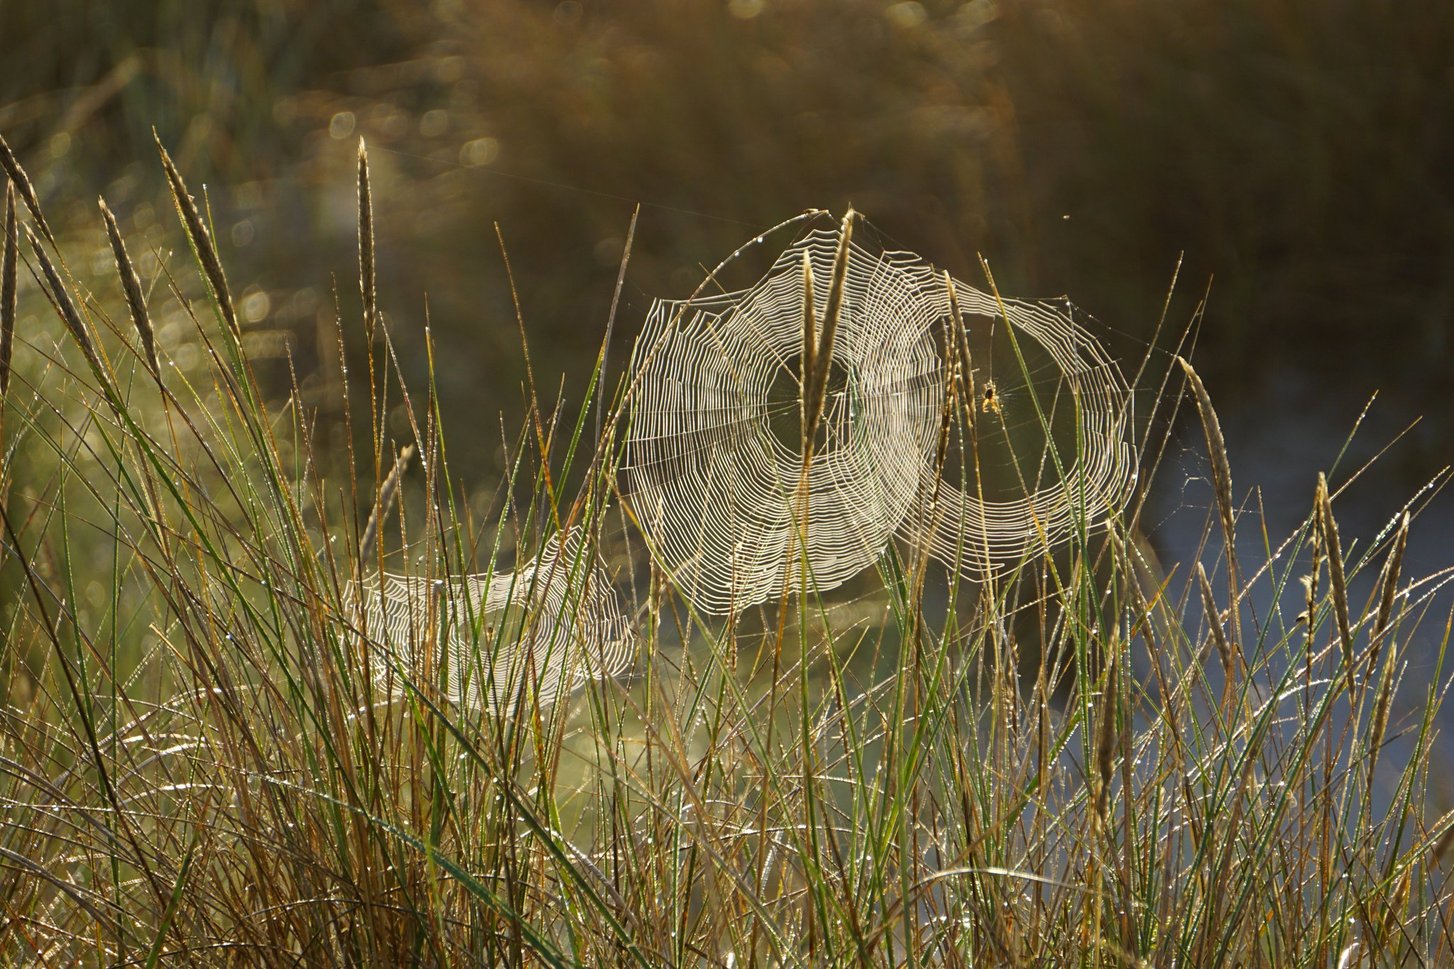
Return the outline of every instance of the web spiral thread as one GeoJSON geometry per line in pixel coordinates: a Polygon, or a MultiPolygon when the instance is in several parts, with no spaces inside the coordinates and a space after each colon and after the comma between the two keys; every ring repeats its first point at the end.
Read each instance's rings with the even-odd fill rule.
{"type": "MultiPolygon", "coordinates": [[[[513,572],[435,578],[387,573],[367,577],[360,587],[350,588],[349,599],[359,605],[358,625],[416,682],[428,682],[453,704],[495,712],[513,709],[519,697],[536,697],[546,705],[595,679],[619,676],[632,658],[634,639],[597,555],[586,550],[578,529],[552,536],[536,558],[513,572]]],[[[388,675],[388,667],[375,666],[380,681],[388,675]]]]}

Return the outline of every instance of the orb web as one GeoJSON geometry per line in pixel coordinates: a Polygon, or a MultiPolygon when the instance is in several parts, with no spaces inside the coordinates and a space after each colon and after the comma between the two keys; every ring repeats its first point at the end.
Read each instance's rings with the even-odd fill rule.
{"type": "MultiPolygon", "coordinates": [[[[799,448],[773,427],[798,402],[774,403],[773,384],[801,384],[793,364],[803,353],[803,258],[819,281],[829,280],[838,236],[833,232],[815,232],[782,253],[766,277],[746,292],[686,301],[656,301],[634,355],[636,382],[622,472],[636,516],[653,540],[654,552],[676,584],[703,610],[717,614],[754,604],[798,586],[797,535],[813,582],[820,588],[835,587],[873,562],[908,512],[921,486],[921,461],[937,430],[943,390],[933,344],[919,337],[934,322],[905,287],[912,282],[896,257],[874,258],[857,250],[848,264],[843,304],[832,357],[841,378],[829,390],[822,421],[826,434],[805,470],[799,448]],[[808,528],[799,528],[805,506],[808,528]]],[[[820,284],[814,294],[814,315],[823,318],[828,287],[820,284]]]]}
{"type": "Polygon", "coordinates": [[[800,405],[801,375],[795,372],[804,349],[804,260],[811,271],[814,318],[822,321],[840,233],[821,228],[786,248],[763,278],[746,290],[684,301],[656,300],[633,352],[633,379],[621,481],[658,564],[699,610],[720,615],[801,589],[804,577],[818,591],[834,588],[873,563],[897,535],[953,568],[982,575],[1084,527],[1093,527],[1125,502],[1134,478],[1134,455],[1126,442],[1129,393],[1118,369],[1085,330],[1050,306],[1023,301],[1004,302],[956,281],[958,319],[954,321],[947,278],[911,252],[872,252],[853,242],[847,246],[842,308],[831,356],[839,378],[830,383],[816,442],[806,464],[790,418],[800,405]],[[1040,366],[1012,368],[1027,377],[1008,400],[1020,423],[1010,430],[1000,403],[980,414],[964,385],[993,386],[992,356],[974,351],[998,332],[1003,356],[1006,318],[1023,347],[1034,348],[1040,366]],[[1045,444],[1039,456],[1017,457],[1011,443],[1026,436],[1028,406],[1040,402],[1045,444]],[[961,473],[944,472],[945,436],[961,443],[961,473]],[[1050,441],[1049,427],[1069,412],[1075,426],[1069,443],[1050,441]],[[951,382],[957,345],[970,351],[966,379],[951,382]]]}
{"type": "MultiPolygon", "coordinates": [[[[921,492],[898,532],[910,545],[924,545],[938,561],[981,577],[1067,539],[1080,529],[1094,530],[1127,505],[1136,479],[1136,458],[1129,441],[1131,394],[1119,369],[1091,334],[1053,306],[1024,300],[1001,299],[955,281],[960,336],[969,351],[968,379],[961,380],[962,418],[950,432],[964,453],[963,466],[953,473],[931,459],[922,464],[921,492]]],[[[944,279],[929,272],[917,297],[950,316],[950,303],[944,279]]]]}
{"type": "MultiPolygon", "coordinates": [[[[518,696],[534,696],[546,705],[596,679],[618,676],[630,662],[634,638],[597,554],[587,550],[577,528],[552,536],[534,559],[515,571],[433,579],[424,576],[387,573],[368,577],[349,599],[359,605],[358,625],[416,682],[430,682],[446,700],[461,706],[497,712],[514,708],[518,696]]],[[[380,682],[388,676],[388,667],[377,667],[380,682]]]]}

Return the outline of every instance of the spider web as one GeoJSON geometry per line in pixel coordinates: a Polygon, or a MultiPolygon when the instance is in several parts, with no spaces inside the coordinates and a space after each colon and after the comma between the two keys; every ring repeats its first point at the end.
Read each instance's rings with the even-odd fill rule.
{"type": "MultiPolygon", "coordinates": [[[[512,708],[523,691],[546,705],[595,679],[617,676],[628,666],[635,641],[598,557],[586,549],[578,528],[550,538],[537,557],[513,572],[434,578],[385,572],[365,579],[359,592],[351,589],[350,600],[358,603],[360,626],[410,677],[439,685],[443,696],[452,703],[496,712],[512,708]]],[[[384,668],[376,678],[383,681],[390,671],[384,668]]]]}
{"type": "MultiPolygon", "coordinates": [[[[819,591],[834,588],[873,563],[895,536],[925,550],[949,567],[980,576],[1098,523],[1123,507],[1135,478],[1135,458],[1127,439],[1130,396],[1123,377],[1090,334],[1047,304],[997,299],[956,281],[958,319],[953,319],[949,280],[911,252],[872,253],[854,242],[848,246],[842,307],[831,359],[844,376],[824,408],[825,435],[804,465],[801,443],[775,431],[783,406],[771,392],[787,372],[800,395],[802,379],[792,371],[804,348],[804,260],[817,281],[832,279],[839,232],[820,228],[787,247],[760,282],[741,292],[653,304],[633,355],[634,380],[623,467],[624,490],[661,566],[698,610],[726,614],[788,592],[801,592],[803,572],[819,591]],[[999,371],[1022,378],[1009,415],[999,398],[974,399],[974,386],[994,394],[992,352],[997,326],[1000,351],[1012,348],[1019,366],[999,371]],[[1013,442],[1038,425],[1045,439],[1038,454],[1018,455],[1013,442]],[[962,454],[959,474],[946,473],[945,452],[952,442],[962,454]],[[1071,425],[1070,444],[1051,441],[1054,424],[1071,425]]],[[[823,320],[828,286],[813,286],[813,317],[823,320]]]]}

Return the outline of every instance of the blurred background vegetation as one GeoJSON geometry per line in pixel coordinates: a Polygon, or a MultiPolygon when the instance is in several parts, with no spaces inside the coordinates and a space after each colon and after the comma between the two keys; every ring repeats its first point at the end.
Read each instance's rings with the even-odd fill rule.
{"type": "Polygon", "coordinates": [[[1420,413],[1426,420],[1384,464],[1399,490],[1377,502],[1382,517],[1449,457],[1454,436],[1454,4],[1415,3],[1396,12],[1379,0],[1034,0],[1020,3],[857,0],[641,0],[628,4],[510,0],[264,0],[251,4],[76,2],[65,18],[40,0],[0,0],[0,128],[37,180],[42,202],[68,238],[106,252],[93,197],[103,192],[138,248],[179,246],[152,140],[153,125],[195,187],[205,183],[229,274],[259,355],[293,353],[304,386],[326,407],[332,323],[340,310],[349,336],[363,339],[354,287],[354,145],[366,138],[375,174],[382,298],[406,371],[422,374],[426,315],[438,342],[442,402],[461,432],[451,437],[455,469],[490,482],[503,466],[500,425],[513,435],[523,413],[523,359],[495,224],[507,245],[543,396],[578,401],[603,332],[632,207],[642,205],[612,352],[618,374],[651,296],[685,296],[708,266],[765,228],[809,206],[866,211],[884,245],[909,247],[976,284],[983,252],[1005,293],[1030,297],[1069,294],[1127,362],[1140,358],[1185,253],[1168,322],[1183,327],[1210,292],[1195,357],[1230,426],[1233,465],[1245,469],[1236,430],[1274,424],[1316,439],[1297,482],[1299,508],[1371,391],[1384,391],[1372,448],[1420,413]]]}

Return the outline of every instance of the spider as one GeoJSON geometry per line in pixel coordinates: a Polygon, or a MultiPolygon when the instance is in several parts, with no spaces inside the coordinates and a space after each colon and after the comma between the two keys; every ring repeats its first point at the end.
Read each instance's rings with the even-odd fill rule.
{"type": "Polygon", "coordinates": [[[982,412],[991,413],[1002,416],[1000,401],[997,392],[996,385],[992,379],[985,383],[980,402],[980,408],[982,412]]]}

